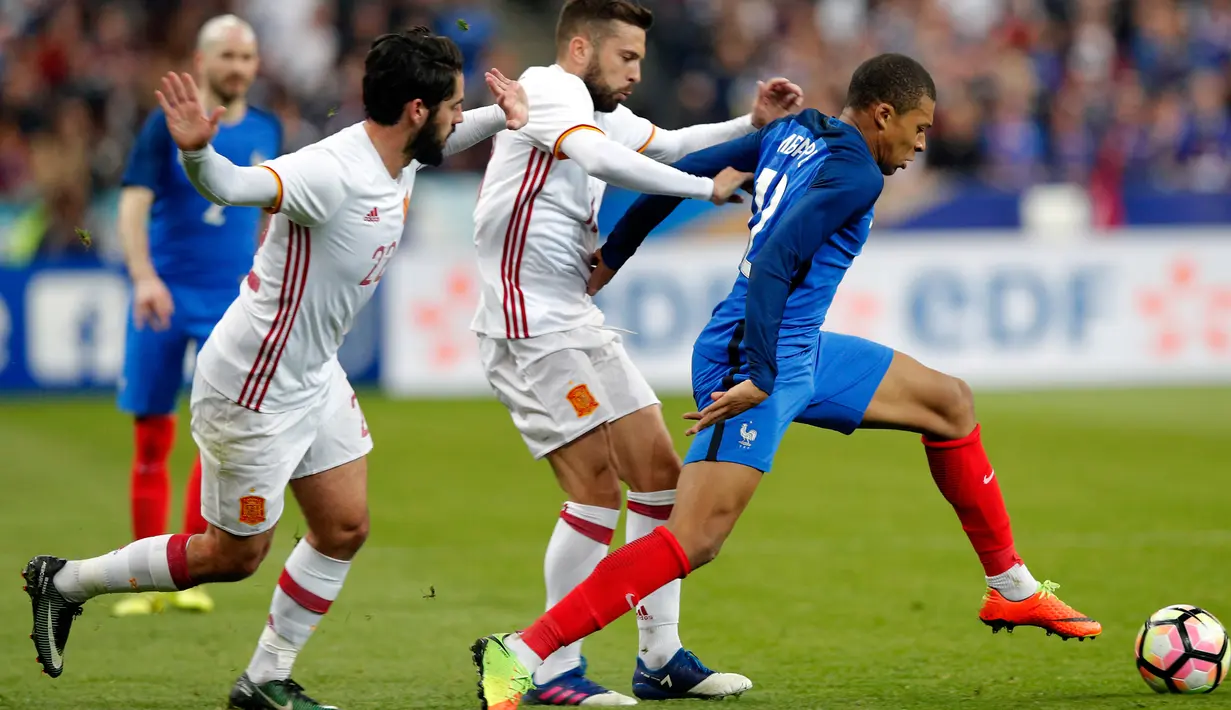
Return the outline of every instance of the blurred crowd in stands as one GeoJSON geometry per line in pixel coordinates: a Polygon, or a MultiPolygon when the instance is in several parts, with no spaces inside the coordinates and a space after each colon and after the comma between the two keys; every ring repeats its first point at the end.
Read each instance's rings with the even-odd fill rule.
{"type": "MultiPolygon", "coordinates": [[[[810,107],[839,112],[850,73],[861,60],[880,51],[900,51],[922,60],[937,80],[941,100],[924,165],[943,174],[1014,189],[1046,181],[1116,184],[1141,180],[1163,189],[1226,191],[1231,185],[1231,0],[642,0],[657,12],[643,82],[629,106],[665,127],[720,120],[744,111],[756,79],[784,74],[804,86],[810,107]]],[[[481,71],[494,65],[515,73],[532,63],[550,62],[550,34],[560,0],[5,0],[0,5],[0,199],[55,205],[30,216],[54,233],[69,234],[55,225],[79,224],[92,193],[116,186],[137,127],[154,102],[153,87],[168,69],[190,70],[195,33],[206,18],[230,10],[253,22],[261,41],[262,71],[251,100],[276,112],[283,121],[288,151],[363,117],[358,93],[364,52],[372,37],[393,28],[424,23],[457,39],[467,56],[468,104],[487,102],[481,71]]],[[[450,163],[450,170],[479,170],[488,153],[480,149],[450,163]]]]}

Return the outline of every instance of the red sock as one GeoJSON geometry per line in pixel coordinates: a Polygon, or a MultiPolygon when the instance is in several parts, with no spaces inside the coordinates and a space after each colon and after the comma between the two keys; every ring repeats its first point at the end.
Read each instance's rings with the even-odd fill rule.
{"type": "Polygon", "coordinates": [[[603,560],[591,575],[519,636],[541,658],[598,630],[639,606],[641,600],[669,582],[686,576],[690,571],[690,564],[678,541],[668,529],[660,526],[650,534],[632,543],[622,546],[603,560]]]}
{"type": "Polygon", "coordinates": [[[207,530],[207,524],[201,513],[201,500],[202,466],[199,454],[194,460],[192,471],[185,490],[184,512],[182,533],[191,535],[204,534],[207,530]]]}
{"type": "Polygon", "coordinates": [[[166,530],[170,491],[168,468],[168,460],[175,436],[175,418],[171,414],[136,418],[135,427],[135,453],[131,476],[131,511],[134,540],[165,534],[166,530]]]}
{"type": "Polygon", "coordinates": [[[940,491],[954,508],[988,576],[999,575],[1022,561],[1015,551],[1009,516],[994,471],[982,446],[980,426],[976,425],[975,429],[964,438],[951,441],[932,441],[924,437],[923,442],[933,478],[940,491]]]}

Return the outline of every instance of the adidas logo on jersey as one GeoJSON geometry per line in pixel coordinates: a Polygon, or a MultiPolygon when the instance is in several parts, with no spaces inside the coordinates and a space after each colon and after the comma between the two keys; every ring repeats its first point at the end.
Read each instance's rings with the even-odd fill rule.
{"type": "Polygon", "coordinates": [[[380,219],[377,208],[374,208],[363,218],[365,222],[376,223],[380,221],[380,219]]]}

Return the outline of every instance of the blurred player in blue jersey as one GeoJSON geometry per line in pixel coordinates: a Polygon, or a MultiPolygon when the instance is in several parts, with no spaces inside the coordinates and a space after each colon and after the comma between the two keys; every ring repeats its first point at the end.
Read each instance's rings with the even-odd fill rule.
{"type": "MultiPolygon", "coordinates": [[[[609,555],[583,583],[524,632],[486,637],[475,644],[483,707],[516,708],[542,658],[617,619],[658,588],[713,560],[771,464],[786,429],[793,421],[849,434],[859,428],[885,428],[920,433],[934,480],[958,516],[985,569],[987,590],[979,618],[995,630],[1033,624],[1067,639],[1098,636],[1102,626],[1057,599],[1052,582],[1036,582],[1017,555],[998,481],[982,447],[970,388],[959,379],[931,370],[908,356],[867,340],[820,330],[841,279],[867,239],[883,181],[925,149],[925,131],[932,125],[936,96],[934,80],[914,59],[889,53],[867,61],[853,74],[844,111],[836,119],[812,109],[774,122],[748,136],[692,154],[675,165],[682,171],[711,177],[732,169],[752,174],[755,197],[749,243],[730,294],[717,307],[693,348],[693,389],[699,411],[685,417],[697,421],[687,434],[695,435],[680,478],[676,506],[665,526],[609,555]]],[[[595,294],[633,253],[644,237],[680,203],[678,197],[642,196],[629,210],[596,255],[589,291],[595,294]]]]}
{"type": "MultiPolygon", "coordinates": [[[[166,533],[170,497],[168,461],[175,436],[175,409],[183,381],[186,352],[190,340],[199,349],[238,293],[241,281],[250,270],[264,218],[259,207],[222,207],[205,200],[187,180],[161,109],[155,109],[148,117],[137,140],[124,176],[119,208],[119,230],[133,287],[133,304],[128,328],[124,368],[118,396],[119,408],[135,416],[135,452],[130,483],[134,540],[166,533]]],[[[213,146],[236,165],[256,165],[281,153],[282,130],[275,116],[247,105],[246,94],[258,70],[256,38],[251,26],[232,14],[208,20],[199,33],[195,64],[207,110],[222,105],[226,110],[213,146]]],[[[214,602],[201,587],[171,594],[149,593],[127,596],[112,611],[121,616],[160,612],[166,602],[185,610],[210,611],[214,602]]],[[[201,465],[198,457],[186,488],[183,530],[187,534],[205,533],[206,524],[200,513],[201,465]]]]}

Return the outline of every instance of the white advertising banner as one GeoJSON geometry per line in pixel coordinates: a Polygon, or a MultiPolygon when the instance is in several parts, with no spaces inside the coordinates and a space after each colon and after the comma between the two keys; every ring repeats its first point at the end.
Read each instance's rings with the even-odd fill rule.
{"type": "MultiPolygon", "coordinates": [[[[930,236],[872,239],[840,287],[824,328],[874,339],[913,355],[927,365],[961,377],[978,387],[1018,388],[1060,386],[1231,382],[1231,232],[1214,232],[1191,238],[1178,232],[1122,233],[1076,244],[1043,244],[991,234],[974,234],[953,240],[930,236]]],[[[689,393],[691,346],[715,304],[728,293],[742,253],[741,242],[676,242],[647,244],[597,298],[610,325],[633,332],[624,336],[630,354],[656,388],[665,393],[689,393]]],[[[490,392],[478,364],[475,336],[467,329],[478,297],[473,254],[406,252],[386,273],[383,385],[394,396],[480,395],[490,392]]]]}

